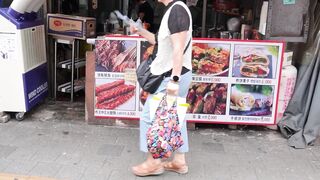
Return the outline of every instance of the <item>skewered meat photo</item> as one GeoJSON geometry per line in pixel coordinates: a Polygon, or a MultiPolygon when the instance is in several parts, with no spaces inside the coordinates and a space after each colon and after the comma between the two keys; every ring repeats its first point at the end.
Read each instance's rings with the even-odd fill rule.
{"type": "Polygon", "coordinates": [[[219,44],[215,44],[211,43],[210,44],[202,43],[194,43],[192,47],[192,69],[194,74],[201,75],[225,76],[229,75],[228,74],[229,65],[230,51],[230,45],[219,44]]]}
{"type": "Polygon", "coordinates": [[[116,81],[104,83],[99,85],[95,88],[96,104],[96,108],[99,109],[106,109],[110,110],[114,109],[123,110],[134,110],[135,108],[135,98],[134,98],[136,86],[134,85],[128,84],[123,80],[116,80],[116,81]]]}
{"type": "Polygon", "coordinates": [[[221,84],[201,83],[193,83],[191,87],[187,96],[187,102],[190,106],[189,105],[188,113],[199,114],[206,114],[225,115],[226,111],[227,88],[227,84],[221,84]]]}
{"type": "Polygon", "coordinates": [[[137,52],[137,42],[132,40],[97,40],[95,45],[96,61],[96,71],[109,72],[124,72],[124,70],[128,68],[133,69],[131,68],[136,68],[137,52]]]}

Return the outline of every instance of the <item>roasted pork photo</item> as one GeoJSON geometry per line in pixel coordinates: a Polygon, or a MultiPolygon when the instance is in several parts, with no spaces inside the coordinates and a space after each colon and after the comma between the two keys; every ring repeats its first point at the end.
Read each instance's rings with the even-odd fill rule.
{"type": "Polygon", "coordinates": [[[199,114],[207,114],[224,115],[226,111],[227,88],[227,84],[203,83],[193,83],[190,89],[189,90],[187,97],[187,103],[190,105],[188,109],[188,113],[199,114]]]}

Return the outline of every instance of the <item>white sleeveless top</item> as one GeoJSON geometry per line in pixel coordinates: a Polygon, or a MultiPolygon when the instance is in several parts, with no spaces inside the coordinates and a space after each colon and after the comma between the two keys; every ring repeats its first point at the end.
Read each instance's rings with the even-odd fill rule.
{"type": "MultiPolygon", "coordinates": [[[[158,49],[156,57],[152,63],[151,66],[151,73],[155,75],[159,75],[164,73],[172,69],[173,67],[173,45],[170,38],[171,33],[170,32],[168,25],[169,16],[171,11],[172,7],[179,4],[180,5],[185,8],[189,16],[190,22],[189,30],[188,30],[185,44],[185,48],[192,37],[192,19],[191,14],[188,8],[183,2],[179,1],[177,1],[167,10],[162,19],[159,30],[158,35],[158,49]]],[[[183,66],[191,70],[192,68],[191,62],[192,46],[192,42],[190,42],[190,44],[183,56],[183,66]]]]}

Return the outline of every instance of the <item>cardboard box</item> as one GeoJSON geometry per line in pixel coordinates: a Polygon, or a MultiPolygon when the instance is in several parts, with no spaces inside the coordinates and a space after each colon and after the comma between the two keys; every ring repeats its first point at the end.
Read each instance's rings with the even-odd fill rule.
{"type": "Polygon", "coordinates": [[[48,34],[51,35],[56,36],[60,36],[84,40],[84,39],[97,36],[96,35],[96,19],[91,17],[84,17],[67,15],[59,14],[48,14],[47,16],[47,20],[48,34]]]}

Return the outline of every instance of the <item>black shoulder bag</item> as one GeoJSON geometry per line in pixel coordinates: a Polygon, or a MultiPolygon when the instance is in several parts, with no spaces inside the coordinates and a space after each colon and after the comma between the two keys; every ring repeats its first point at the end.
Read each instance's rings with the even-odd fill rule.
{"type": "MultiPolygon", "coordinates": [[[[150,66],[153,61],[155,57],[155,52],[156,46],[153,51],[153,54],[149,56],[148,60],[141,62],[136,71],[137,77],[138,82],[140,86],[143,90],[152,94],[155,93],[158,88],[165,77],[164,74],[159,75],[155,75],[151,73],[151,68],[150,66]]],[[[184,55],[190,44],[191,39],[190,39],[184,51],[184,55]]]]}

